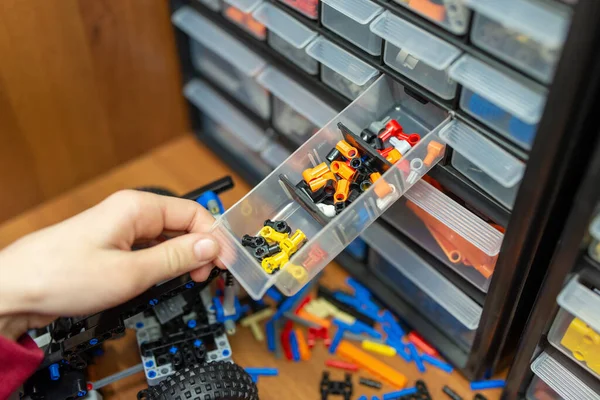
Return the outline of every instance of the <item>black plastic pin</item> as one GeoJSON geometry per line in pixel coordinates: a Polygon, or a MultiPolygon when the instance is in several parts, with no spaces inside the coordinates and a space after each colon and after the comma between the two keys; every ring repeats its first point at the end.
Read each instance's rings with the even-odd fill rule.
{"type": "Polygon", "coordinates": [[[330,163],[334,161],[340,160],[342,157],[342,155],[340,151],[335,148],[334,148],[327,154],[326,158],[330,163]]]}
{"type": "Polygon", "coordinates": [[[489,400],[485,396],[479,393],[477,393],[474,398],[474,400],[489,400]]]}
{"type": "Polygon", "coordinates": [[[291,233],[291,227],[284,221],[272,221],[268,219],[264,221],[264,226],[268,226],[274,229],[276,232],[281,233],[287,233],[287,234],[291,233]]]}
{"type": "Polygon", "coordinates": [[[449,386],[445,385],[442,390],[450,399],[455,400],[463,400],[463,398],[457,393],[452,389],[449,386]]]}
{"type": "Polygon", "coordinates": [[[359,380],[359,384],[369,387],[377,389],[381,389],[382,387],[382,383],[378,381],[362,377],[360,377],[359,380]]]}

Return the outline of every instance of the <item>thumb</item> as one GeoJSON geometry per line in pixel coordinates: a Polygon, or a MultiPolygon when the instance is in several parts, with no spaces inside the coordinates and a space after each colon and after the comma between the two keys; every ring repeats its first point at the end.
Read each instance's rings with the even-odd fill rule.
{"type": "Polygon", "coordinates": [[[201,266],[212,262],[216,259],[219,252],[219,246],[211,235],[204,233],[191,233],[173,238],[153,247],[147,249],[136,251],[130,253],[134,259],[134,264],[142,269],[146,275],[147,279],[152,280],[149,284],[154,284],[161,281],[177,277],[193,270],[201,266]]]}

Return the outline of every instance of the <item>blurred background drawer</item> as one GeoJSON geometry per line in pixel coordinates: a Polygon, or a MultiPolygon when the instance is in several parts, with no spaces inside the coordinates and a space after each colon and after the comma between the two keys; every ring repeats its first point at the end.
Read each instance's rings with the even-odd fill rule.
{"type": "Polygon", "coordinates": [[[594,219],[590,225],[589,231],[592,238],[592,240],[588,248],[588,254],[595,260],[600,264],[600,215],[597,215],[594,219]]]}
{"type": "Polygon", "coordinates": [[[462,35],[467,32],[470,16],[470,10],[464,5],[462,0],[392,0],[395,2],[410,9],[414,12],[441,26],[451,32],[458,35],[462,35]]]}
{"type": "Polygon", "coordinates": [[[267,29],[264,25],[254,19],[252,13],[264,0],[224,0],[223,9],[223,15],[232,22],[237,25],[256,38],[260,40],[266,40],[267,29]]]}
{"type": "Polygon", "coordinates": [[[292,8],[307,17],[311,19],[318,19],[318,10],[319,0],[278,0],[281,2],[292,8]]]}
{"type": "Polygon", "coordinates": [[[441,331],[447,333],[448,337],[458,345],[467,351],[471,348],[475,334],[482,312],[482,307],[469,297],[413,252],[408,245],[395,236],[393,232],[385,228],[380,224],[374,223],[360,236],[370,247],[369,258],[369,267],[408,303],[422,314],[441,331]]]}
{"type": "Polygon", "coordinates": [[[542,87],[522,77],[510,76],[493,68],[469,55],[464,55],[450,67],[449,76],[463,86],[460,102],[460,107],[475,118],[487,125],[510,140],[527,149],[531,148],[537,129],[537,125],[541,118],[546,100],[547,91],[542,87]]]}
{"type": "Polygon", "coordinates": [[[215,12],[218,12],[222,10],[222,0],[194,0],[196,1],[210,9],[215,12]]]}
{"type": "Polygon", "coordinates": [[[383,8],[368,0],[322,0],[321,21],[323,26],[336,33],[349,42],[355,45],[371,55],[377,56],[381,54],[381,38],[370,31],[369,24],[373,19],[383,11],[383,8]]]}
{"type": "Polygon", "coordinates": [[[555,68],[558,61],[571,19],[570,7],[562,6],[556,1],[520,0],[464,0],[465,4],[475,11],[474,24],[471,33],[471,39],[474,44],[520,69],[545,83],[551,83],[555,68]]]}
{"type": "Polygon", "coordinates": [[[507,208],[512,209],[520,183],[525,171],[525,164],[521,161],[466,124],[456,120],[440,131],[440,138],[451,146],[453,150],[451,161],[453,167],[492,196],[507,208]]]}

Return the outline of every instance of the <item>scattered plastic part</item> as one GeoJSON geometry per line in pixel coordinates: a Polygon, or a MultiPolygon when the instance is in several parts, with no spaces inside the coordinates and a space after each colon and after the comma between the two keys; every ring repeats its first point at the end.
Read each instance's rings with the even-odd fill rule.
{"type": "MultiPolygon", "coordinates": [[[[91,384],[94,390],[98,390],[104,387],[122,379],[140,372],[144,370],[144,365],[141,363],[121,371],[94,382],[91,384]]],[[[150,373],[155,371],[151,371],[147,374],[150,375],[150,373]]]]}
{"type": "Polygon", "coordinates": [[[368,397],[365,395],[363,395],[359,397],[358,400],[368,400],[368,397]]]}
{"type": "Polygon", "coordinates": [[[406,347],[399,339],[395,339],[388,337],[387,341],[386,339],[386,344],[396,349],[396,354],[400,356],[402,358],[407,362],[411,362],[412,360],[412,355],[408,349],[406,347]]]}
{"type": "Polygon", "coordinates": [[[303,319],[314,323],[315,324],[319,325],[321,327],[329,328],[331,324],[331,322],[330,321],[313,315],[305,310],[301,310],[298,314],[299,317],[303,319]]]}
{"type": "Polygon", "coordinates": [[[269,320],[266,325],[267,343],[268,350],[271,352],[275,352],[276,348],[275,324],[275,321],[271,320],[269,320]]]}
{"type": "Polygon", "coordinates": [[[462,397],[452,389],[449,386],[445,385],[442,390],[444,394],[446,394],[450,399],[455,400],[463,400],[463,397],[462,397]]]}
{"type": "Polygon", "coordinates": [[[471,390],[486,390],[491,389],[504,388],[505,386],[505,380],[489,380],[485,381],[479,381],[471,382],[470,385],[471,390]]]}
{"type": "Polygon", "coordinates": [[[294,331],[298,344],[298,348],[300,355],[300,359],[304,361],[308,361],[311,357],[311,353],[309,348],[304,334],[301,329],[297,328],[294,331]]]}
{"type": "Polygon", "coordinates": [[[278,376],[279,372],[277,368],[245,368],[245,370],[251,377],[253,382],[257,382],[259,377],[262,376],[278,376]]]}
{"type": "Polygon", "coordinates": [[[337,350],[337,354],[358,365],[375,376],[378,377],[392,385],[399,388],[404,388],[407,382],[407,378],[405,376],[379,360],[344,340],[342,340],[338,346],[337,350]]]}
{"type": "Polygon", "coordinates": [[[485,396],[479,393],[477,393],[474,398],[474,400],[489,400],[485,396]]]}
{"type": "Polygon", "coordinates": [[[422,362],[428,363],[429,364],[448,373],[452,373],[454,369],[451,365],[439,359],[428,354],[422,354],[420,357],[422,362]]]}
{"type": "Polygon", "coordinates": [[[291,344],[291,333],[293,325],[291,321],[287,321],[281,333],[280,337],[280,341],[285,357],[289,360],[293,360],[293,356],[291,344]]]}
{"type": "Polygon", "coordinates": [[[365,340],[361,343],[362,349],[370,351],[382,355],[386,356],[391,357],[395,356],[397,352],[395,348],[387,345],[374,342],[369,340],[365,340]]]}
{"type": "Polygon", "coordinates": [[[299,305],[298,305],[294,311],[295,314],[297,315],[311,300],[311,295],[309,295],[302,299],[302,300],[299,305]]]}
{"type": "Polygon", "coordinates": [[[295,331],[291,330],[289,334],[289,338],[292,355],[292,360],[298,363],[301,359],[298,342],[295,332],[295,331]]]}
{"type": "Polygon", "coordinates": [[[409,388],[398,391],[387,393],[383,395],[383,400],[391,400],[398,399],[405,396],[409,396],[417,393],[418,391],[417,387],[411,387],[413,388],[409,388]]]}
{"type": "Polygon", "coordinates": [[[295,314],[291,312],[287,312],[283,314],[285,318],[290,320],[294,322],[295,323],[302,325],[308,328],[318,328],[321,326],[316,323],[306,319],[302,318],[295,314]]]}
{"type": "Polygon", "coordinates": [[[431,356],[435,357],[439,355],[439,354],[435,348],[424,340],[416,331],[412,331],[407,335],[407,339],[411,342],[422,352],[431,356]]]}
{"type": "Polygon", "coordinates": [[[323,371],[322,375],[322,379],[320,383],[320,387],[321,397],[322,400],[327,400],[330,395],[339,395],[343,396],[344,400],[350,400],[352,395],[353,389],[351,375],[346,373],[344,381],[331,381],[329,378],[330,375],[328,371],[323,371]]]}
{"type": "Polygon", "coordinates": [[[427,370],[426,369],[423,363],[416,347],[413,343],[408,343],[405,347],[409,350],[411,355],[412,361],[414,361],[416,366],[419,371],[419,372],[423,373],[427,370]]]}
{"type": "Polygon", "coordinates": [[[264,341],[264,335],[262,329],[259,324],[262,321],[270,317],[274,314],[274,310],[270,308],[266,308],[263,310],[259,311],[244,318],[240,321],[240,326],[250,328],[252,333],[254,337],[257,341],[264,341]]]}
{"type": "Polygon", "coordinates": [[[343,339],[343,335],[346,329],[342,326],[340,325],[342,324],[346,326],[348,325],[342,323],[338,320],[338,328],[330,345],[328,350],[330,354],[335,354],[337,350],[339,345],[343,339]]]}
{"type": "Polygon", "coordinates": [[[358,371],[359,367],[355,364],[337,360],[330,359],[326,360],[325,365],[329,367],[341,369],[349,371],[354,372],[358,371]]]}
{"type": "Polygon", "coordinates": [[[308,338],[307,342],[310,348],[314,347],[317,339],[323,340],[324,344],[329,347],[331,346],[331,338],[330,340],[328,329],[324,327],[317,328],[309,328],[308,333],[308,338]]]}
{"type": "Polygon", "coordinates": [[[382,383],[376,380],[370,379],[364,377],[360,377],[359,380],[359,384],[376,389],[381,389],[382,387],[382,383]]]}
{"type": "Polygon", "coordinates": [[[276,302],[279,303],[283,298],[282,293],[281,295],[275,287],[272,287],[268,289],[265,295],[266,296],[272,299],[276,302]]]}
{"type": "Polygon", "coordinates": [[[53,363],[55,364],[52,364],[48,367],[50,376],[50,378],[52,381],[56,381],[60,379],[60,373],[59,366],[57,363],[53,363]]]}

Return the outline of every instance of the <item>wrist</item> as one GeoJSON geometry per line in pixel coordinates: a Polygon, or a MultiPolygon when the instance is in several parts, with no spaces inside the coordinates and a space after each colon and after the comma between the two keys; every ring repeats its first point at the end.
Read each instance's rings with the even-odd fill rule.
{"type": "Polygon", "coordinates": [[[27,332],[28,326],[28,319],[17,315],[5,315],[0,317],[0,335],[10,340],[16,341],[25,333],[27,332]]]}

